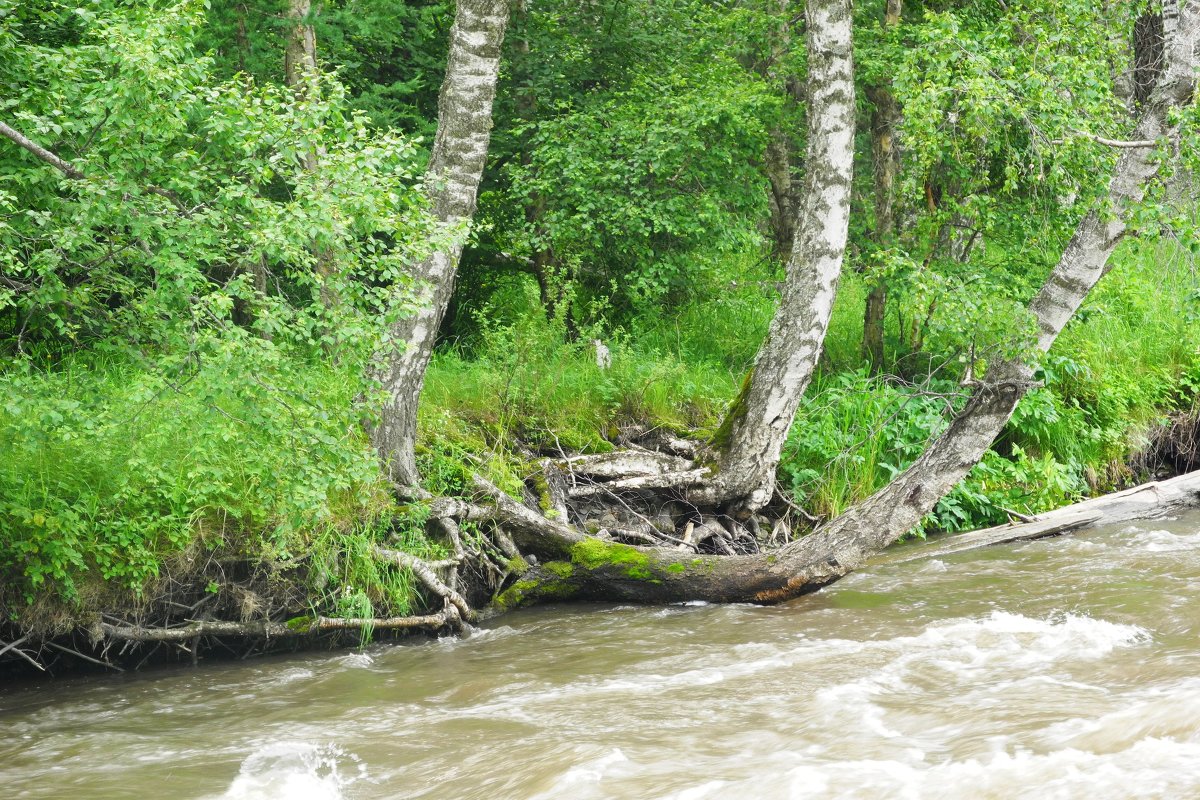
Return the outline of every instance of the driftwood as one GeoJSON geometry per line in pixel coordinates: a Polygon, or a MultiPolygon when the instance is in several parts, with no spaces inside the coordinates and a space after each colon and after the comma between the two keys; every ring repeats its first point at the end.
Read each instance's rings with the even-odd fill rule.
{"type": "Polygon", "coordinates": [[[998,544],[1035,539],[1064,534],[1081,528],[1160,517],[1200,504],[1200,470],[1163,481],[1150,482],[1122,491],[1087,500],[1033,517],[1030,521],[999,526],[963,534],[936,537],[923,545],[880,556],[873,563],[899,563],[954,554],[998,544]]]}

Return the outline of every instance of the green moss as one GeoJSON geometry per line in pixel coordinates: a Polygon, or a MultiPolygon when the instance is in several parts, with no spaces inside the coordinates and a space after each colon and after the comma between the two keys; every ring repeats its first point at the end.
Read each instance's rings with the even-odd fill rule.
{"type": "Polygon", "coordinates": [[[526,579],[519,580],[494,598],[493,605],[502,610],[509,610],[538,601],[570,598],[577,589],[566,579],[573,571],[573,566],[564,562],[550,562],[544,567],[557,578],[550,580],[526,579]]]}
{"type": "Polygon", "coordinates": [[[686,572],[687,566],[681,563],[674,563],[667,566],[666,571],[672,574],[680,574],[686,572]]]}
{"type": "Polygon", "coordinates": [[[571,561],[588,569],[597,569],[610,565],[649,568],[650,560],[646,554],[629,545],[612,543],[593,538],[589,538],[571,547],[571,561]]]}
{"type": "Polygon", "coordinates": [[[518,576],[523,575],[530,569],[530,565],[522,558],[518,556],[514,556],[506,562],[509,572],[518,576]]]}
{"type": "Polygon", "coordinates": [[[745,375],[739,393],[729,407],[721,424],[711,437],[710,443],[715,450],[723,452],[728,448],[735,425],[747,415],[746,400],[751,387],[754,372],[752,368],[745,375]]]}
{"type": "Polygon", "coordinates": [[[568,562],[552,561],[542,565],[543,569],[557,576],[562,579],[570,578],[574,572],[574,566],[568,562]]]}
{"type": "Polygon", "coordinates": [[[316,619],[310,616],[297,616],[286,621],[285,625],[291,630],[301,633],[307,633],[311,628],[316,619]]]}
{"type": "Polygon", "coordinates": [[[649,569],[642,567],[631,567],[625,570],[626,576],[632,579],[653,582],[662,582],[655,579],[653,574],[649,569]]]}
{"type": "Polygon", "coordinates": [[[521,605],[529,594],[538,588],[539,582],[535,580],[519,580],[495,597],[494,604],[498,607],[505,610],[515,608],[521,605]]]}
{"type": "Polygon", "coordinates": [[[571,561],[589,570],[594,570],[611,567],[632,579],[657,582],[654,571],[654,565],[647,554],[629,545],[618,544],[590,538],[573,546],[571,550],[571,561]]]}
{"type": "Polygon", "coordinates": [[[551,494],[549,485],[543,473],[539,471],[532,476],[533,487],[538,497],[538,503],[541,510],[544,514],[548,514],[553,511],[553,500],[551,494]]]}

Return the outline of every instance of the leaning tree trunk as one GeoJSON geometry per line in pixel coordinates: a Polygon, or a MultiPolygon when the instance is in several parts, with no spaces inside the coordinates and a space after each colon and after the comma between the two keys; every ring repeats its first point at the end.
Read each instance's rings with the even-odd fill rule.
{"type": "MultiPolygon", "coordinates": [[[[517,532],[518,543],[549,561],[535,568],[500,597],[501,605],[534,602],[545,599],[587,598],[658,602],[686,600],[776,602],[796,597],[840,578],[920,523],[938,501],[977,464],[1011,416],[1019,400],[1032,385],[1033,364],[1016,359],[994,365],[950,427],[908,469],[880,491],[811,534],[771,554],[740,556],[703,556],[681,550],[643,549],[600,541],[543,518],[492,491],[501,520],[517,532]]],[[[1196,49],[1200,34],[1200,0],[1163,0],[1167,66],[1148,101],[1131,142],[1104,142],[1122,149],[1105,198],[1078,225],[1061,258],[1028,308],[1038,324],[1038,350],[1047,351],[1090,291],[1108,269],[1109,258],[1124,235],[1130,210],[1141,201],[1147,184],[1158,173],[1155,144],[1179,134],[1169,119],[1171,112],[1191,98],[1200,61],[1196,49]]]]}
{"type": "MultiPolygon", "coordinates": [[[[469,226],[475,211],[478,190],[487,157],[502,44],[509,14],[509,0],[458,0],[455,20],[451,30],[447,72],[440,92],[438,127],[427,173],[428,190],[434,217],[447,226],[469,226]]],[[[386,395],[378,423],[369,433],[391,479],[400,486],[415,486],[420,482],[415,457],[418,400],[441,321],[451,296],[466,235],[460,235],[448,246],[437,250],[414,269],[417,311],[390,326],[385,347],[378,355],[375,373],[386,395]]]]}
{"type": "Polygon", "coordinates": [[[719,452],[717,471],[704,501],[724,505],[741,517],[765,506],[773,496],[776,470],[787,434],[820,355],[831,313],[847,238],[854,150],[855,113],[850,0],[808,0],[806,21],[808,61],[808,139],[801,201],[782,298],[752,371],[713,441],[719,452]]]}
{"type": "MultiPolygon", "coordinates": [[[[899,168],[899,152],[895,140],[901,117],[900,108],[889,83],[867,89],[867,93],[874,107],[871,125],[874,172],[875,224],[874,238],[880,249],[892,246],[895,235],[895,183],[899,168]]],[[[862,350],[874,374],[882,371],[884,359],[884,323],[886,308],[886,287],[882,282],[870,289],[865,306],[862,350]]],[[[887,0],[884,21],[885,29],[890,30],[899,25],[902,11],[902,0],[887,0]]]]}

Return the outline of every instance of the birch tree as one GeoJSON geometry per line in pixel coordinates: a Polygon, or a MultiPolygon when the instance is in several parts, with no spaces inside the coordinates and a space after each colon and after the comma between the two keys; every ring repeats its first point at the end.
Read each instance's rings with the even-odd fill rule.
{"type": "Polygon", "coordinates": [[[808,53],[808,139],[804,165],[805,174],[784,290],[766,338],[742,389],[716,436],[717,473],[704,498],[710,502],[732,505],[735,513],[743,517],[767,504],[773,496],[780,454],[800,402],[818,361],[831,314],[847,239],[854,154],[855,116],[851,5],[848,0],[810,0],[807,4],[806,46],[808,53]]]}
{"type": "Polygon", "coordinates": [[[449,246],[437,249],[412,270],[417,292],[416,311],[391,325],[376,360],[375,375],[385,395],[378,422],[370,429],[370,437],[391,480],[400,487],[415,487],[420,482],[415,457],[418,401],[440,324],[453,292],[457,270],[465,239],[465,230],[472,221],[488,151],[502,46],[509,15],[509,0],[458,0],[450,38],[448,63],[439,98],[438,126],[426,176],[432,213],[445,226],[465,229],[449,246]]]}

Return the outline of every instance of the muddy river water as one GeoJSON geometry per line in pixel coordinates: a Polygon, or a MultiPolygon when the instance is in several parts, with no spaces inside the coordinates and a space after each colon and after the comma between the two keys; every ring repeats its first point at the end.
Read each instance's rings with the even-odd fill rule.
{"type": "Polygon", "coordinates": [[[438,800],[828,798],[1200,798],[1200,511],[1181,516],[922,561],[872,566],[813,596],[782,606],[561,607],[537,609],[501,617],[467,638],[226,663],[133,676],[75,678],[51,684],[0,687],[0,797],[87,800],[114,798],[434,798],[438,800]]]}

